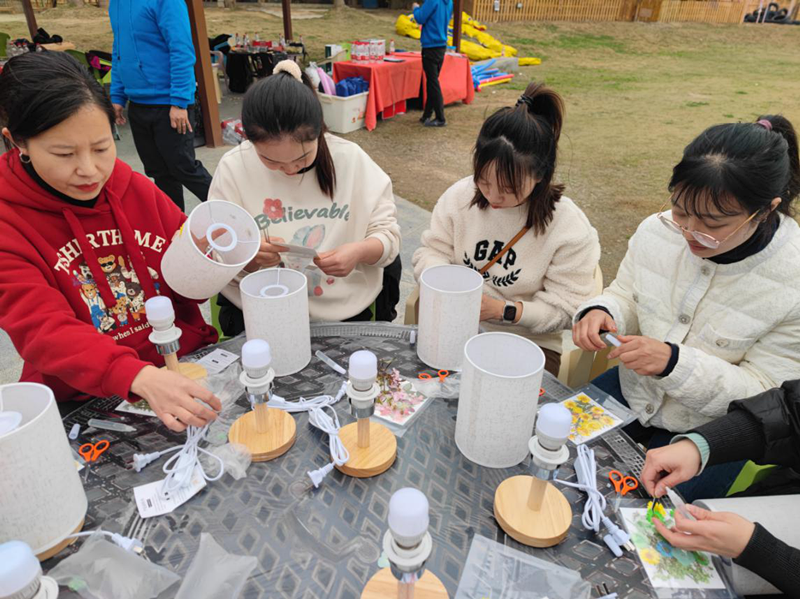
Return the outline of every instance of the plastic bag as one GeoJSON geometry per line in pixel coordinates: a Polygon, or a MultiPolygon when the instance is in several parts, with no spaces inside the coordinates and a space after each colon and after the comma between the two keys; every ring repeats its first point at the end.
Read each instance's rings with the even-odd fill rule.
{"type": "Polygon", "coordinates": [[[162,592],[180,580],[180,576],[116,545],[104,539],[102,535],[92,535],[85,542],[79,551],[63,560],[47,574],[61,585],[69,587],[85,599],[150,599],[156,597],[162,592]]]}
{"type": "Polygon", "coordinates": [[[228,145],[238,145],[246,140],[241,119],[228,119],[221,122],[223,142],[228,145]]]}
{"type": "Polygon", "coordinates": [[[482,599],[486,597],[502,597],[510,599],[589,599],[591,591],[590,584],[582,580],[580,574],[574,571],[544,560],[536,558],[488,539],[480,535],[475,535],[473,539],[456,595],[454,599],[482,599]]]}
{"type": "Polygon", "coordinates": [[[220,373],[208,376],[204,385],[216,395],[220,400],[222,408],[216,420],[210,424],[206,436],[206,441],[213,446],[225,445],[228,441],[228,433],[234,421],[246,411],[235,403],[245,391],[244,387],[240,380],[241,364],[238,360],[220,373]]]}
{"type": "Polygon", "coordinates": [[[234,599],[238,597],[248,577],[259,561],[253,556],[237,556],[224,551],[209,533],[202,533],[198,551],[192,562],[175,599],[234,599]]]}
{"type": "MultiPolygon", "coordinates": [[[[229,474],[236,480],[246,477],[246,471],[252,461],[252,457],[246,446],[239,444],[226,443],[209,449],[210,453],[219,457],[223,462],[225,472],[229,474]]],[[[219,469],[216,461],[201,453],[200,458],[204,468],[208,472],[215,472],[219,469]]]]}
{"type": "Polygon", "coordinates": [[[460,373],[455,372],[451,372],[442,382],[437,375],[433,375],[431,379],[425,380],[414,380],[413,385],[416,390],[427,397],[446,399],[458,398],[460,391],[460,373]]]}

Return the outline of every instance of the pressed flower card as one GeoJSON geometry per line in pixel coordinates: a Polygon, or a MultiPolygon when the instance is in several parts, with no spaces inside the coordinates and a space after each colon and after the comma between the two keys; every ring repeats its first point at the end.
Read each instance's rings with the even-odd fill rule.
{"type": "Polygon", "coordinates": [[[585,443],[621,425],[624,421],[606,409],[585,394],[581,393],[561,402],[572,413],[572,426],[569,439],[577,445],[585,443]]]}
{"type": "Polygon", "coordinates": [[[388,421],[396,425],[405,425],[430,399],[415,391],[413,385],[402,377],[397,369],[393,369],[389,372],[380,372],[377,380],[380,392],[375,402],[375,416],[388,421]]]}
{"type": "Polygon", "coordinates": [[[657,532],[648,514],[661,519],[669,525],[670,518],[661,504],[648,508],[621,508],[619,512],[649,579],[655,589],[726,589],[725,584],[707,553],[695,551],[687,551],[673,547],[657,532]]]}

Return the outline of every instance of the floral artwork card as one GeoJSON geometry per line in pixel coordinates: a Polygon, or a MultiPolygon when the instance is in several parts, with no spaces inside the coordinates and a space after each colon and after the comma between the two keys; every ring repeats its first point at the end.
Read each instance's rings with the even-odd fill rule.
{"type": "Polygon", "coordinates": [[[572,426],[569,438],[575,445],[583,444],[623,424],[622,420],[611,412],[603,407],[585,394],[580,393],[560,403],[572,413],[572,426]]]}
{"type": "Polygon", "coordinates": [[[399,426],[407,424],[414,416],[430,399],[417,392],[409,381],[403,379],[397,369],[393,369],[389,372],[380,372],[377,380],[380,392],[375,402],[375,416],[399,426]]]}
{"type": "Polygon", "coordinates": [[[124,400],[115,408],[115,411],[151,417],[156,417],[156,415],[146,400],[142,399],[134,403],[124,400]]]}
{"type": "MultiPolygon", "coordinates": [[[[656,530],[647,514],[652,512],[644,508],[620,508],[620,515],[635,547],[649,580],[655,589],[725,589],[726,585],[720,576],[709,555],[703,552],[678,549],[669,544],[656,530]]],[[[657,517],[670,526],[670,518],[659,504],[661,512],[657,517]]]]}

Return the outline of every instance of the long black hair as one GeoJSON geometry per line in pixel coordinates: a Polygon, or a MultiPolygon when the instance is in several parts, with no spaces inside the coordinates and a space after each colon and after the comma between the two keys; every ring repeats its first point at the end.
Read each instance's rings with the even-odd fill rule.
{"type": "Polygon", "coordinates": [[[533,82],[528,86],[515,107],[506,107],[497,111],[484,122],[475,147],[473,157],[474,180],[476,184],[476,193],[470,205],[485,209],[490,205],[477,186],[487,167],[494,163],[498,183],[501,187],[518,195],[526,177],[531,177],[539,180],[527,200],[528,206],[526,226],[533,229],[536,235],[542,234],[552,219],[556,204],[562,196],[564,186],[552,182],[556,166],[557,148],[564,117],[564,104],[560,96],[554,91],[539,83],[533,82]]]}
{"type": "MultiPolygon", "coordinates": [[[[66,120],[87,105],[94,104],[106,114],[113,128],[114,111],[110,100],[103,89],[86,68],[66,53],[60,52],[26,53],[10,59],[0,75],[0,123],[8,129],[15,142],[19,144],[33,138],[66,120]]],[[[10,149],[10,144],[6,138],[6,147],[10,149]]]]}
{"type": "Polygon", "coordinates": [[[800,193],[800,159],[796,132],[790,122],[782,115],[763,115],[753,123],[731,123],[709,127],[685,148],[682,160],[674,167],[668,190],[673,193],[672,204],[679,204],[687,213],[699,215],[709,201],[720,213],[727,215],[739,214],[743,208],[750,215],[764,211],[759,228],[763,231],[772,231],[779,219],[778,213],[793,215],[792,203],[800,193]],[[768,211],[775,197],[782,200],[776,210],[768,211]]]}
{"type": "Polygon", "coordinates": [[[322,109],[310,79],[303,73],[301,83],[289,72],[281,71],[259,81],[252,85],[245,95],[242,110],[242,125],[247,138],[254,143],[275,139],[288,135],[301,144],[318,140],[318,149],[315,164],[315,170],[318,183],[323,192],[332,199],[335,191],[336,178],[333,160],[325,139],[326,127],[323,120],[322,109]]]}

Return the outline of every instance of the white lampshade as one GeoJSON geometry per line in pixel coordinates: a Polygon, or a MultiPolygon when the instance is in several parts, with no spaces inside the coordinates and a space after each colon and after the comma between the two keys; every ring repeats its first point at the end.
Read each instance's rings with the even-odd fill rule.
{"type": "Polygon", "coordinates": [[[88,503],[69,445],[52,391],[46,386],[33,383],[15,383],[0,387],[4,409],[22,413],[22,422],[17,428],[0,437],[0,539],[0,543],[18,539],[30,546],[35,554],[40,555],[60,544],[67,536],[80,528],[86,514],[88,503]]]}
{"type": "Polygon", "coordinates": [[[240,283],[241,297],[246,335],[248,340],[261,339],[269,343],[272,359],[272,367],[277,377],[296,373],[303,369],[311,360],[310,321],[308,307],[307,280],[305,274],[289,269],[273,268],[259,271],[246,276],[240,283]],[[271,294],[277,285],[288,288],[286,292],[279,295],[271,294]]]}
{"type": "Polygon", "coordinates": [[[427,268],[420,277],[419,321],[417,347],[418,356],[422,362],[435,369],[461,370],[464,346],[470,338],[478,333],[483,282],[482,276],[476,270],[456,265],[442,265],[427,268]]]}
{"type": "Polygon", "coordinates": [[[523,461],[528,453],[528,443],[533,433],[545,360],[544,354],[536,344],[520,336],[501,332],[477,334],[467,342],[464,348],[465,359],[462,373],[455,436],[456,445],[465,457],[482,466],[494,468],[511,467],[523,461]]]}
{"type": "Polygon", "coordinates": [[[234,203],[223,201],[206,201],[195,208],[164,254],[161,265],[162,273],[167,284],[176,292],[185,297],[198,300],[207,299],[220,292],[255,256],[260,246],[261,237],[257,224],[247,211],[234,203]],[[193,238],[208,241],[211,252],[200,250],[193,238]]]}

